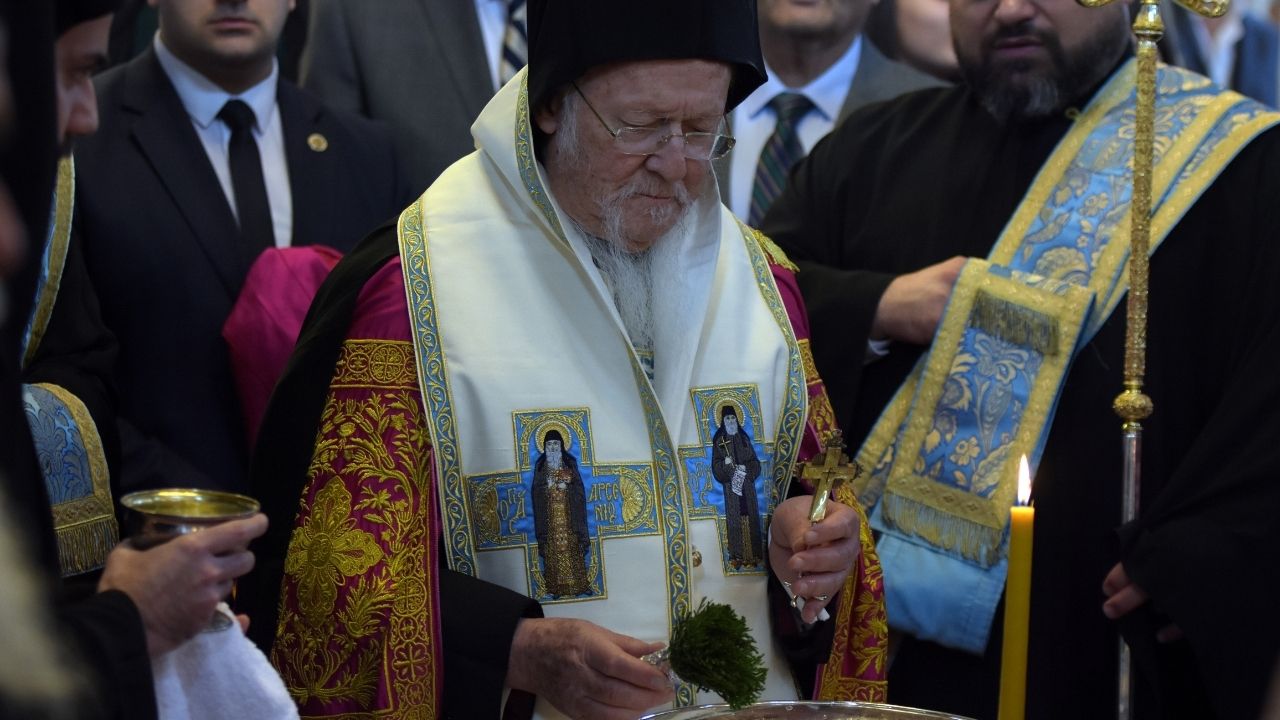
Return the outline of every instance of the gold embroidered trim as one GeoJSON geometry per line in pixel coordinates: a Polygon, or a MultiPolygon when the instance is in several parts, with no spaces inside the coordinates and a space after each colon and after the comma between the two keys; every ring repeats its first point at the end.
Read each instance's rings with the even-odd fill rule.
{"type": "Polygon", "coordinates": [[[68,411],[76,425],[89,467],[92,495],[58,504],[52,507],[61,571],[64,577],[94,570],[104,565],[106,556],[118,542],[119,535],[110,483],[110,476],[100,436],[91,414],[80,399],[60,386],[47,383],[37,383],[36,387],[42,388],[54,396],[68,411]]]}
{"type": "Polygon", "coordinates": [[[992,264],[1004,266],[1010,264],[1040,212],[1093,131],[1114,107],[1129,97],[1132,87],[1132,69],[1127,69],[1115,74],[1076,120],[1037,174],[1031,187],[998,240],[988,258],[992,264]]]}
{"type": "Polygon", "coordinates": [[[822,667],[817,699],[824,701],[852,701],[883,702],[887,701],[887,681],[866,679],[867,675],[884,678],[887,671],[888,625],[886,612],[882,601],[883,577],[870,525],[863,509],[849,486],[845,485],[835,489],[836,500],[851,507],[858,513],[860,522],[859,539],[862,553],[859,562],[866,570],[860,583],[858,570],[850,574],[841,592],[834,620],[835,630],[831,652],[826,663],[822,667]],[[852,659],[853,668],[846,667],[846,659],[852,659]]]}
{"type": "Polygon", "coordinates": [[[785,394],[781,405],[774,446],[773,481],[779,498],[785,498],[788,492],[808,416],[808,397],[801,351],[788,314],[766,259],[766,255],[759,240],[765,237],[739,220],[738,225],[763,299],[774,317],[788,350],[788,374],[785,394]]]}
{"type": "Polygon", "coordinates": [[[335,375],[331,387],[335,388],[356,387],[371,387],[405,389],[416,389],[417,381],[412,343],[404,341],[368,340],[349,340],[344,343],[335,371],[335,375]]]}
{"type": "Polygon", "coordinates": [[[816,365],[811,346],[811,342],[809,338],[797,340],[803,365],[803,370],[807,385],[811,386],[821,382],[816,365]]]}
{"type": "MultiPolygon", "coordinates": [[[[277,639],[270,656],[305,717],[433,719],[436,715],[439,639],[435,637],[435,566],[430,553],[430,451],[415,390],[378,381],[370,373],[367,383],[331,390],[321,417],[316,447],[286,560],[277,639]],[[325,704],[355,705],[359,710],[334,714],[322,712],[325,704]],[[391,706],[373,709],[381,690],[391,706]]],[[[343,348],[339,366],[380,347],[394,351],[406,351],[408,343],[397,341],[348,341],[343,348]]]]}
{"type": "Polygon", "coordinates": [[[528,69],[521,69],[520,90],[518,95],[514,132],[515,151],[519,173],[531,200],[552,229],[554,238],[567,251],[569,246],[555,210],[542,185],[534,150],[533,135],[531,131],[528,89],[528,69]]]}
{"type": "Polygon", "coordinates": [[[397,228],[406,297],[414,339],[415,365],[420,382],[418,388],[426,413],[426,421],[436,467],[447,563],[452,570],[476,577],[474,542],[467,528],[469,515],[461,465],[461,453],[453,409],[454,404],[447,376],[447,364],[442,345],[432,282],[428,241],[425,226],[425,209],[421,197],[400,214],[397,228]]]}
{"type": "MultiPolygon", "coordinates": [[[[1045,355],[1013,437],[988,453],[966,491],[942,485],[934,479],[920,476],[914,465],[933,428],[935,408],[942,398],[945,382],[937,381],[922,384],[914,405],[925,411],[912,413],[899,444],[898,454],[889,473],[883,518],[894,527],[924,539],[938,547],[949,548],[974,561],[990,565],[1001,548],[1004,529],[1016,491],[1016,464],[1006,460],[1032,454],[1031,450],[1042,433],[1071,357],[1068,353],[1045,355]],[[986,499],[975,493],[986,468],[986,478],[997,487],[986,499]]],[[[1044,316],[1056,318],[1056,348],[1074,348],[1092,297],[1087,288],[1069,285],[1061,295],[1030,287],[1018,281],[991,274],[985,261],[970,260],[957,282],[949,309],[923,371],[923,377],[946,379],[958,364],[978,361],[959,352],[960,341],[979,293],[1017,307],[1033,309],[1044,316]]]]}
{"type": "Polygon", "coordinates": [[[54,217],[49,240],[47,273],[44,284],[40,287],[22,362],[24,367],[32,361],[45,333],[56,303],[69,246],[74,204],[75,170],[72,155],[66,155],[58,163],[54,202],[54,217]]]}
{"type": "Polygon", "coordinates": [[[754,228],[749,228],[754,238],[766,255],[770,263],[776,265],[780,266],[794,273],[798,273],[799,269],[789,258],[783,250],[778,246],[768,237],[754,228]]]}
{"type": "Polygon", "coordinates": [[[819,382],[818,391],[810,396],[809,405],[809,420],[818,438],[826,437],[828,433],[838,428],[833,407],[824,386],[819,382]]]}

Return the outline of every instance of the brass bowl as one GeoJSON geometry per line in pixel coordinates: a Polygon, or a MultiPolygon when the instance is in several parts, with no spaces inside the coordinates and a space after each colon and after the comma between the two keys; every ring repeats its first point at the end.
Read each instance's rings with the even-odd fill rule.
{"type": "Polygon", "coordinates": [[[785,701],[760,703],[735,711],[724,705],[708,705],[664,711],[646,716],[640,720],[701,720],[724,719],[751,720],[968,720],[964,717],[930,711],[882,704],[858,702],[826,702],[785,701]]]}
{"type": "Polygon", "coordinates": [[[176,488],[140,491],[128,494],[120,499],[121,505],[130,511],[128,525],[130,538],[135,546],[144,550],[180,535],[189,533],[227,521],[249,517],[258,512],[260,508],[258,501],[250,497],[233,493],[212,490],[176,488]]]}

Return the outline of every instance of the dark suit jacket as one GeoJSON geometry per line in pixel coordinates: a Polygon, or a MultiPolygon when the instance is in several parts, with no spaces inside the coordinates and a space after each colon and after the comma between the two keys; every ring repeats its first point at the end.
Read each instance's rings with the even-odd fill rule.
{"type": "Polygon", "coordinates": [[[415,194],[423,192],[447,166],[475,149],[469,128],[493,94],[493,89],[474,0],[378,0],[375,11],[367,0],[313,0],[307,41],[300,72],[303,87],[316,93],[326,104],[389,123],[397,147],[405,154],[406,175],[415,194]]]}
{"type": "Polygon", "coordinates": [[[1236,48],[1236,64],[1233,74],[1232,87],[1242,93],[1274,108],[1280,103],[1280,77],[1280,29],[1268,21],[1246,15],[1243,19],[1245,31],[1236,48]]]}
{"type": "MultiPolygon", "coordinates": [[[[89,271],[100,298],[105,323],[119,337],[120,355],[117,372],[123,453],[122,490],[161,486],[193,486],[243,490],[247,471],[247,447],[221,330],[248,269],[237,251],[237,223],[186,111],[155,56],[150,49],[140,57],[96,78],[101,128],[77,147],[76,239],[83,242],[89,271]]],[[[381,128],[364,119],[326,109],[314,98],[282,80],[277,91],[292,193],[294,244],[320,243],[346,251],[368,230],[396,213],[408,199],[391,145],[381,128]],[[317,134],[328,140],[314,145],[309,140],[317,134]]]]}

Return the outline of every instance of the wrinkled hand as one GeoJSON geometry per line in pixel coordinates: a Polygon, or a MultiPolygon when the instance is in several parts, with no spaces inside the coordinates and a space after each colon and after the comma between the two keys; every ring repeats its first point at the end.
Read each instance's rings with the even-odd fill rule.
{"type": "MultiPolygon", "coordinates": [[[[1102,611],[1107,618],[1114,620],[1121,618],[1147,602],[1148,596],[1144,590],[1130,580],[1122,565],[1118,563],[1113,567],[1104,580],[1103,591],[1108,598],[1103,604],[1102,611]]],[[[1157,641],[1164,643],[1174,642],[1182,637],[1182,632],[1176,624],[1169,624],[1159,630],[1156,634],[1157,641]]]]}
{"type": "Polygon", "coordinates": [[[610,631],[587,621],[561,618],[533,618],[520,621],[513,640],[506,685],[539,695],[570,717],[597,720],[633,720],[649,709],[673,700],[674,694],[666,674],[639,657],[664,647],[659,643],[649,643],[610,631]]]}
{"type": "Polygon", "coordinates": [[[890,283],[881,297],[871,329],[871,338],[877,340],[887,339],[919,345],[928,345],[932,339],[966,258],[958,256],[948,260],[896,278],[890,283]]]}
{"type": "Polygon", "coordinates": [[[98,591],[117,590],[125,592],[137,607],[145,628],[149,654],[154,657],[175,648],[207,626],[218,602],[231,592],[232,581],[250,571],[254,564],[253,554],[247,550],[250,541],[264,533],[267,527],[266,515],[258,514],[248,518],[224,523],[176,538],[144,551],[137,550],[126,540],[108,555],[106,566],[98,586],[98,591]]]}
{"type": "Polygon", "coordinates": [[[801,617],[807,623],[815,622],[819,613],[842,588],[861,552],[859,540],[860,519],[853,509],[832,499],[828,500],[826,517],[817,524],[811,524],[808,517],[812,496],[796,496],[785,501],[776,508],[771,526],[770,563],[779,580],[792,583],[793,592],[807,599],[801,617]],[[822,595],[828,596],[826,600],[819,600],[822,595]]]}

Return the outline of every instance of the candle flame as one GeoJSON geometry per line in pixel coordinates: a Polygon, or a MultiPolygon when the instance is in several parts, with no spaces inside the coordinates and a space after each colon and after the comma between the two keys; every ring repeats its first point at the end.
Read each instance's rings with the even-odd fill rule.
{"type": "Polygon", "coordinates": [[[1031,481],[1028,460],[1024,454],[1020,460],[1019,469],[1018,492],[1018,504],[1024,506],[1029,503],[1031,491],[1031,481]]]}

